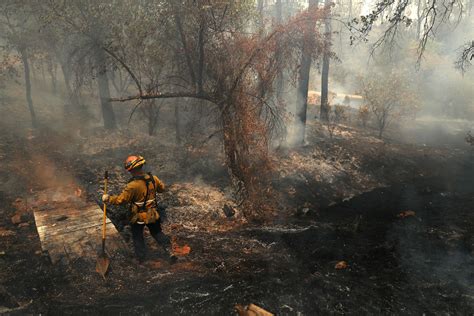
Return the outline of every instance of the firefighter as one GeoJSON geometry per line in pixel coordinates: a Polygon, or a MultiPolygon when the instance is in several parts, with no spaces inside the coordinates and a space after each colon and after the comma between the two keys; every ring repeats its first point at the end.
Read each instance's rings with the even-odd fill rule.
{"type": "Polygon", "coordinates": [[[129,219],[131,227],[134,248],[137,259],[140,264],[144,262],[146,254],[146,248],[143,233],[144,227],[147,226],[152,236],[168,255],[168,260],[172,263],[176,262],[176,258],[171,252],[171,245],[170,238],[162,232],[160,215],[157,210],[157,200],[156,193],[162,193],[165,187],[163,183],[158,177],[143,171],[143,167],[145,163],[144,157],[132,155],[126,159],[124,167],[132,176],[125,188],[119,195],[112,195],[104,194],[102,197],[103,202],[116,205],[129,203],[129,219]]]}

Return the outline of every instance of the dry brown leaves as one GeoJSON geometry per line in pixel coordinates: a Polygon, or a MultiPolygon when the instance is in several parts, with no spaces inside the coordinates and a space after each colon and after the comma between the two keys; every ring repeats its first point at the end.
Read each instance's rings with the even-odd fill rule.
{"type": "Polygon", "coordinates": [[[173,254],[177,256],[184,256],[188,255],[191,251],[191,247],[187,245],[182,246],[176,245],[178,244],[173,244],[172,249],[173,254]]]}
{"type": "Polygon", "coordinates": [[[337,262],[334,268],[338,270],[340,270],[348,268],[348,263],[345,261],[341,261],[337,262]]]}

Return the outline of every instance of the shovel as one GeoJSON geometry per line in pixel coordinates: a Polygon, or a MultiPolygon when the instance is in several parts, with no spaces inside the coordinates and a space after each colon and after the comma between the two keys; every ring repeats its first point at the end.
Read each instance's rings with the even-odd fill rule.
{"type": "MultiPolygon", "coordinates": [[[[96,272],[97,272],[103,276],[104,280],[108,269],[110,261],[105,251],[106,228],[106,204],[104,201],[103,206],[103,214],[102,237],[102,248],[97,259],[96,266],[96,272]]],[[[107,192],[107,189],[108,173],[109,172],[105,171],[104,180],[104,194],[108,193],[107,192]]]]}

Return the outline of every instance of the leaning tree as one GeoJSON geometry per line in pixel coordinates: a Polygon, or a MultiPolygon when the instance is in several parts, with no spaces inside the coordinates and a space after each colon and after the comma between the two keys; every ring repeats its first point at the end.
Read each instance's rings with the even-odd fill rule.
{"type": "MultiPolygon", "coordinates": [[[[169,2],[146,4],[154,8],[142,8],[140,3],[128,2],[130,10],[120,12],[130,12],[126,25],[108,42],[112,44],[103,50],[129,73],[135,82],[136,94],[110,99],[115,102],[135,101],[138,107],[142,100],[172,98],[190,98],[202,100],[215,108],[215,114],[221,130],[223,147],[230,176],[243,203],[247,204],[247,216],[263,216],[266,206],[271,206],[270,199],[269,176],[271,171],[270,142],[272,135],[282,118],[280,103],[275,101],[275,82],[283,67],[297,69],[300,61],[300,49],[309,21],[314,25],[325,17],[326,10],[314,7],[280,24],[276,24],[262,31],[255,31],[249,26],[254,24],[254,2],[250,0],[235,2],[184,1],[180,3],[169,2]],[[151,78],[144,69],[154,69],[158,56],[168,64],[151,78]],[[138,29],[153,30],[149,32],[142,31],[133,40],[125,35],[138,29]],[[137,50],[144,53],[142,58],[134,58],[137,50]],[[287,62],[275,62],[276,52],[279,59],[287,62]]],[[[322,54],[324,47],[319,33],[313,32],[314,38],[308,39],[307,50],[312,58],[317,58],[322,54]]]]}

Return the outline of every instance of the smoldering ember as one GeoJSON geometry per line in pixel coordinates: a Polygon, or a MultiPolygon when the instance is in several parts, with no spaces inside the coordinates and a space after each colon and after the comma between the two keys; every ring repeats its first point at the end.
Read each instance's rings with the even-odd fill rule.
{"type": "Polygon", "coordinates": [[[474,1],[470,0],[318,0],[1,0],[0,5],[0,213],[0,315],[339,315],[474,315],[474,71],[474,1]]]}

